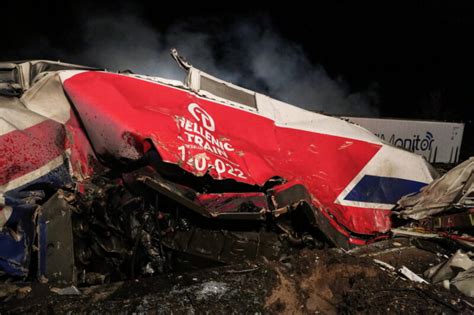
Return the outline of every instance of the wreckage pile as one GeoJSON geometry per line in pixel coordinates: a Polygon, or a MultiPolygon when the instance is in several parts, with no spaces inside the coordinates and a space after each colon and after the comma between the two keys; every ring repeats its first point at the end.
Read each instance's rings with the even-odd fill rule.
{"type": "MultiPolygon", "coordinates": [[[[277,233],[278,227],[249,221],[227,223],[217,222],[198,216],[181,204],[143,184],[145,177],[150,180],[151,170],[125,174],[121,179],[111,179],[103,176],[94,178],[81,184],[78,194],[62,191],[60,197],[69,201],[67,205],[72,211],[72,225],[74,244],[74,258],[78,284],[89,285],[173,272],[240,262],[244,260],[256,261],[262,257],[273,259],[280,256],[285,246],[289,246],[290,242],[281,243],[281,239],[289,239],[302,245],[303,241],[291,228],[289,223],[286,232],[281,230],[277,233]]],[[[314,245],[314,240],[307,235],[304,240],[308,245],[314,245]]],[[[67,282],[76,282],[73,277],[67,282]]]]}
{"type": "MultiPolygon", "coordinates": [[[[303,249],[294,254],[284,255],[275,261],[243,262],[229,266],[220,266],[185,272],[179,272],[103,285],[61,289],[47,284],[26,283],[23,287],[8,285],[8,300],[0,309],[6,314],[38,312],[61,313],[66,312],[135,313],[139,312],[162,313],[184,313],[206,311],[212,313],[380,313],[399,312],[441,314],[470,313],[473,309],[473,300],[454,291],[447,291],[442,287],[407,280],[398,270],[404,266],[418,273],[444,258],[428,250],[428,244],[421,245],[407,238],[398,237],[394,239],[376,243],[347,253],[337,249],[311,250],[303,249]],[[389,270],[388,263],[396,270],[389,270]]],[[[3,299],[7,293],[7,285],[3,285],[0,292],[3,299]]]]}
{"type": "MultiPolygon", "coordinates": [[[[47,287],[60,297],[48,296],[47,303],[60,305],[68,294],[81,295],[78,303],[95,299],[96,288],[127,287],[136,281],[146,285],[140,291],[152,301],[145,307],[139,297],[130,292],[142,308],[154,307],[168,297],[187,295],[199,286],[201,294],[189,299],[201,307],[207,306],[206,296],[222,298],[229,294],[254,295],[256,300],[242,305],[241,311],[331,311],[368,310],[380,294],[392,294],[397,309],[463,311],[473,306],[472,215],[474,208],[474,158],[469,159],[441,177],[422,157],[386,144],[364,129],[339,119],[309,112],[220,80],[194,68],[174,52],[173,56],[188,75],[185,83],[132,74],[116,74],[80,66],[44,61],[0,64],[0,152],[5,153],[0,160],[0,275],[4,283],[2,297],[17,311],[29,311],[16,298],[29,298],[32,305],[43,305],[34,289],[47,287]],[[238,274],[255,273],[256,279],[270,278],[252,289],[238,282],[238,274]],[[204,283],[178,282],[183,275],[203,274],[204,283]],[[146,287],[157,281],[162,285],[168,279],[170,283],[152,297],[146,287]],[[417,301],[414,309],[402,300],[409,297],[417,301]],[[397,295],[386,286],[388,282],[397,283],[397,295]],[[333,279],[325,279],[320,270],[332,272],[333,279]],[[420,255],[428,255],[429,259],[417,266],[420,255]],[[340,287],[332,283],[341,277],[345,279],[340,287]],[[229,273],[229,265],[242,267],[229,273]],[[357,277],[371,278],[366,285],[357,277]],[[419,301],[432,299],[428,307],[419,301]],[[335,261],[339,270],[330,269],[335,261]]],[[[98,300],[117,305],[112,293],[98,300]]],[[[72,303],[70,309],[84,310],[83,306],[72,303]]],[[[383,304],[373,311],[386,310],[383,304]]]]}
{"type": "Polygon", "coordinates": [[[449,241],[452,256],[446,261],[435,266],[424,272],[424,277],[434,284],[441,284],[448,289],[452,286],[467,296],[474,297],[474,263],[471,259],[474,255],[471,251],[474,247],[474,223],[473,219],[474,209],[474,158],[470,158],[425,187],[417,194],[405,196],[398,202],[398,206],[395,210],[396,215],[404,220],[401,227],[392,229],[393,235],[406,235],[434,241],[449,241]],[[453,253],[456,248],[460,249],[453,253]]]}

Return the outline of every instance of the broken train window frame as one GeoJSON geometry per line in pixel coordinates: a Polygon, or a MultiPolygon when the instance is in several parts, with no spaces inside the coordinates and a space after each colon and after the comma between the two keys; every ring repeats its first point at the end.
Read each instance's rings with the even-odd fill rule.
{"type": "Polygon", "coordinates": [[[186,86],[199,95],[206,98],[214,100],[221,103],[249,111],[257,113],[259,112],[257,99],[255,91],[249,90],[217,78],[198,69],[192,67],[188,70],[188,74],[184,82],[186,86]]]}

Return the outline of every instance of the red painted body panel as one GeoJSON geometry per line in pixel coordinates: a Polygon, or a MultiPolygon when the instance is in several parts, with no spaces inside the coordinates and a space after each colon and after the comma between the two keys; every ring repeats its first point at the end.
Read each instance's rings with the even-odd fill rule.
{"type": "Polygon", "coordinates": [[[253,185],[264,185],[271,177],[279,176],[290,182],[301,182],[311,195],[313,205],[330,213],[332,225],[340,225],[357,234],[371,234],[389,231],[390,225],[389,210],[361,208],[336,204],[335,200],[340,193],[378,151],[380,145],[353,139],[276,126],[272,120],[257,114],[199,97],[188,91],[124,76],[97,72],[86,72],[74,76],[64,82],[65,91],[73,102],[95,151],[98,155],[118,159],[139,159],[143,154],[145,141],[150,140],[165,161],[176,164],[195,175],[203,175],[207,172],[216,179],[231,179],[253,185]]]}

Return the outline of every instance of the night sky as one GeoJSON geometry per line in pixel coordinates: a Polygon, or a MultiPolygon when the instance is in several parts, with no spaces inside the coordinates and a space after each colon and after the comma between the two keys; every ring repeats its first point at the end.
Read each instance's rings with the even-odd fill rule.
{"type": "MultiPolygon", "coordinates": [[[[84,1],[72,3],[65,1],[37,1],[30,4],[13,1],[9,5],[2,1],[1,9],[2,40],[0,46],[0,60],[36,59],[44,58],[76,63],[83,63],[80,57],[71,60],[71,56],[80,56],[80,52],[87,43],[84,28],[91,16],[122,17],[129,14],[141,20],[158,33],[167,33],[169,26],[182,21],[194,21],[199,28],[208,33],[219,33],[229,24],[245,19],[270,21],[274,32],[289,42],[299,46],[312,64],[323,66],[331,78],[341,78],[351,91],[363,90],[369,86],[375,86],[377,95],[376,105],[381,117],[417,118],[450,121],[462,121],[468,124],[465,133],[465,152],[474,152],[472,141],[472,128],[474,96],[472,87],[474,70],[474,11],[469,2],[454,4],[450,2],[427,1],[391,2],[391,6],[384,2],[361,5],[358,1],[321,5],[295,4],[292,8],[289,1],[284,7],[246,6],[242,3],[234,2],[227,6],[199,7],[186,6],[183,2],[173,4],[171,8],[164,8],[161,1],[145,1],[140,4],[122,1],[84,1]],[[38,41],[47,38],[47,47],[38,41]]],[[[213,50],[217,62],[221,53],[217,44],[213,50]]]]}

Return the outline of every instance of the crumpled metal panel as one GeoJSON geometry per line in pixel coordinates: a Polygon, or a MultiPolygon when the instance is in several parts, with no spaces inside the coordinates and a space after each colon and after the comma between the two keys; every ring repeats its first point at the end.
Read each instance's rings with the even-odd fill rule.
{"type": "MultiPolygon", "coordinates": [[[[38,205],[43,203],[59,188],[101,172],[108,166],[127,165],[142,158],[149,149],[155,147],[164,162],[178,165],[181,169],[197,176],[210,176],[217,181],[225,180],[257,187],[263,192],[267,184],[276,178],[285,179],[273,187],[276,205],[297,202],[297,197],[309,203],[318,211],[317,215],[345,237],[351,239],[351,235],[376,235],[390,230],[390,210],[400,196],[416,191],[433,179],[428,166],[420,157],[387,145],[365,130],[338,119],[306,111],[255,93],[257,108],[233,104],[200,90],[194,91],[184,86],[161,79],[90,71],[59,71],[40,74],[25,87],[21,97],[0,97],[0,250],[0,268],[11,275],[26,276],[33,243],[37,236],[37,221],[38,205]],[[277,194],[291,187],[291,193],[277,194]]],[[[224,191],[220,193],[201,194],[196,198],[199,208],[216,217],[228,213],[228,207],[235,209],[237,204],[245,214],[260,216],[268,200],[260,193],[224,191]]]]}
{"type": "MultiPolygon", "coordinates": [[[[95,156],[83,131],[73,112],[63,90],[62,84],[57,73],[50,73],[41,78],[19,98],[15,97],[0,97],[0,255],[0,269],[13,276],[27,276],[30,258],[34,241],[37,236],[37,217],[39,205],[48,199],[53,192],[76,179],[80,179],[93,173],[91,162],[95,160],[95,156]]],[[[44,251],[41,245],[38,250],[44,251]]]]}
{"type": "Polygon", "coordinates": [[[185,170],[198,176],[208,174],[217,180],[230,179],[252,185],[263,186],[271,177],[279,176],[290,182],[302,183],[311,194],[312,204],[331,220],[331,224],[345,234],[352,233],[369,235],[388,231],[390,227],[390,210],[401,196],[417,191],[433,179],[427,163],[421,157],[387,145],[365,130],[338,119],[310,112],[279,102],[261,105],[257,112],[251,108],[219,103],[190,91],[128,76],[99,72],[83,72],[63,79],[65,91],[73,102],[95,151],[98,155],[118,161],[139,160],[152,142],[165,162],[176,164],[185,170]]]}
{"type": "Polygon", "coordinates": [[[401,210],[399,215],[404,218],[409,218],[419,220],[441,213],[454,207],[474,207],[472,202],[474,185],[474,157],[471,157],[436,180],[426,187],[420,192],[416,194],[406,196],[399,200],[398,206],[401,210]]]}

